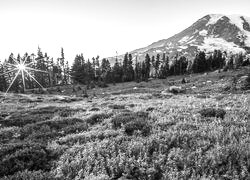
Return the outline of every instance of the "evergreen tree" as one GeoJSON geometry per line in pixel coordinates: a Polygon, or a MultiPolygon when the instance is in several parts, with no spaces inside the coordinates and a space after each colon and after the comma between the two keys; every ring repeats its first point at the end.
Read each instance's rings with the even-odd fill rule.
{"type": "MultiPolygon", "coordinates": [[[[46,69],[45,58],[45,57],[42,52],[39,46],[38,48],[37,57],[35,59],[36,69],[43,71],[46,71],[47,67],[46,69]]],[[[46,83],[46,77],[45,73],[41,73],[41,72],[36,71],[34,72],[35,78],[43,87],[47,87],[48,83],[47,81],[46,83]]],[[[40,88],[41,87],[37,84],[36,83],[36,87],[40,88]]]]}
{"type": "Polygon", "coordinates": [[[213,56],[211,55],[210,54],[206,61],[207,66],[207,70],[210,71],[212,70],[212,68],[213,56]]]}
{"type": "Polygon", "coordinates": [[[70,62],[66,61],[65,68],[65,83],[68,84],[70,83],[70,70],[69,63],[70,62]]]}
{"type": "Polygon", "coordinates": [[[74,60],[73,64],[71,68],[71,76],[73,80],[74,83],[80,83],[84,84],[84,65],[82,63],[82,56],[78,55],[77,54],[74,60]]]}
{"type": "Polygon", "coordinates": [[[150,76],[156,78],[155,65],[155,56],[152,56],[151,59],[151,63],[152,67],[151,65],[152,69],[150,68],[151,69],[150,72],[150,76]]]}
{"type": "Polygon", "coordinates": [[[105,84],[109,82],[113,82],[112,81],[111,69],[110,62],[105,58],[102,59],[101,68],[101,79],[105,84]]]}
{"type": "Polygon", "coordinates": [[[99,56],[95,57],[97,58],[93,58],[95,59],[94,65],[95,63],[94,67],[95,65],[95,79],[96,81],[100,81],[101,75],[101,71],[99,59],[99,56]]]}
{"type": "Polygon", "coordinates": [[[128,56],[129,56],[127,52],[124,56],[123,63],[122,67],[123,65],[123,75],[122,80],[123,82],[127,82],[129,80],[128,73],[128,60],[129,62],[128,56]]]}
{"type": "MultiPolygon", "coordinates": [[[[203,72],[207,70],[206,57],[205,53],[204,51],[200,51],[196,56],[193,63],[192,69],[194,73],[198,73],[203,72]]],[[[219,67],[219,64],[218,65],[219,67]]]]}
{"type": "Polygon", "coordinates": [[[179,61],[179,72],[177,73],[181,74],[185,74],[186,72],[187,67],[188,65],[188,61],[185,56],[181,56],[178,61],[179,61]]]}
{"type": "Polygon", "coordinates": [[[224,63],[223,57],[222,56],[222,52],[219,50],[214,50],[212,61],[211,65],[213,70],[216,69],[222,68],[222,67],[224,63]]]}
{"type": "Polygon", "coordinates": [[[164,52],[162,60],[162,64],[160,65],[159,76],[160,79],[165,79],[169,74],[169,59],[168,55],[167,58],[164,52]]]}
{"type": "Polygon", "coordinates": [[[235,69],[240,68],[238,67],[242,66],[243,62],[243,55],[244,54],[240,53],[235,55],[235,59],[234,63],[235,65],[235,69]]]}
{"type": "Polygon", "coordinates": [[[4,67],[2,63],[0,61],[0,91],[6,91],[7,89],[7,82],[5,76],[6,75],[2,75],[4,72],[4,67]]]}
{"type": "Polygon", "coordinates": [[[114,78],[114,82],[122,82],[123,72],[122,67],[118,61],[118,60],[116,57],[115,63],[112,69],[112,73],[114,78]]]}
{"type": "MultiPolygon", "coordinates": [[[[20,87],[21,81],[21,77],[22,76],[18,75],[12,85],[10,89],[11,90],[17,93],[21,90],[20,87]]],[[[14,76],[15,77],[17,72],[13,72],[11,76],[11,82],[8,84],[12,84],[10,83],[14,80],[14,76]]],[[[15,63],[14,62],[14,57],[13,55],[8,59],[12,59],[9,61],[13,64],[17,64],[15,63]]],[[[18,54],[16,60],[19,64],[21,59],[20,55],[21,54],[18,54]]]]}
{"type": "Polygon", "coordinates": [[[138,61],[137,57],[136,55],[136,59],[134,73],[134,78],[136,82],[140,82],[141,78],[141,67],[139,62],[138,61]]]}
{"type": "Polygon", "coordinates": [[[129,54],[128,62],[127,69],[127,73],[128,81],[133,81],[134,79],[134,73],[133,62],[132,58],[133,59],[131,54],[129,54]]]}
{"type": "Polygon", "coordinates": [[[146,65],[145,61],[143,61],[141,67],[142,65],[141,72],[141,77],[143,81],[148,81],[149,74],[148,73],[147,65],[146,65]]]}
{"type": "Polygon", "coordinates": [[[144,65],[143,63],[142,66],[144,77],[143,79],[146,81],[148,81],[148,80],[150,76],[150,66],[151,68],[150,60],[150,56],[147,54],[146,53],[144,65]]]}
{"type": "Polygon", "coordinates": [[[155,64],[154,66],[155,70],[156,78],[160,77],[159,76],[160,60],[160,54],[157,54],[155,64]]]}
{"type": "Polygon", "coordinates": [[[67,84],[67,80],[66,67],[66,63],[64,54],[64,50],[65,49],[61,48],[61,57],[59,59],[60,64],[61,76],[61,80],[62,84],[67,84]]]}
{"type": "Polygon", "coordinates": [[[94,79],[95,74],[93,66],[89,59],[88,60],[85,66],[86,66],[86,81],[87,85],[91,85],[90,84],[94,79]]]}

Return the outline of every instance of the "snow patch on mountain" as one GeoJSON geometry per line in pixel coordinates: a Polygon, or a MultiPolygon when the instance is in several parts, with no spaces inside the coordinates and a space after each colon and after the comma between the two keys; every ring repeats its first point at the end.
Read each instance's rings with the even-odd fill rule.
{"type": "Polygon", "coordinates": [[[177,42],[182,43],[184,43],[188,41],[190,37],[189,36],[185,36],[177,42]]]}
{"type": "Polygon", "coordinates": [[[186,44],[190,44],[196,42],[196,39],[193,39],[186,44]]]}
{"type": "Polygon", "coordinates": [[[242,34],[240,35],[242,35],[246,38],[245,39],[244,41],[246,46],[250,46],[250,32],[246,30],[243,28],[244,20],[241,18],[243,17],[248,23],[250,26],[250,18],[246,17],[245,17],[238,15],[232,15],[227,17],[229,18],[231,23],[232,23],[240,29],[242,34]]]}
{"type": "Polygon", "coordinates": [[[244,18],[248,23],[249,25],[250,23],[250,17],[244,17],[244,18]]]}
{"type": "Polygon", "coordinates": [[[210,18],[207,24],[206,25],[206,26],[216,24],[217,21],[225,15],[219,14],[210,14],[210,16],[209,14],[210,18]]]}
{"type": "Polygon", "coordinates": [[[239,47],[239,46],[232,42],[229,42],[221,38],[207,37],[206,37],[203,44],[199,46],[197,46],[200,50],[204,50],[208,52],[211,52],[215,50],[216,49],[221,49],[219,50],[235,53],[240,53],[240,52],[244,53],[245,51],[245,50],[239,47]]]}
{"type": "Polygon", "coordinates": [[[238,27],[240,30],[245,30],[243,28],[243,24],[244,22],[242,18],[240,17],[242,16],[236,15],[231,15],[227,17],[229,18],[231,23],[238,27]]]}
{"type": "MultiPolygon", "coordinates": [[[[199,20],[194,23],[189,27],[171,37],[155,42],[148,46],[132,51],[132,53],[138,52],[140,54],[138,57],[139,60],[143,60],[146,54],[153,55],[157,53],[162,54],[160,53],[166,52],[170,54],[170,56],[174,56],[176,51],[184,53],[191,58],[193,58],[197,52],[197,49],[204,50],[207,52],[217,49],[224,51],[235,53],[243,52],[250,53],[250,18],[245,16],[237,15],[210,14],[205,16],[199,20]]],[[[114,57],[111,58],[115,59],[114,57]]]]}
{"type": "Polygon", "coordinates": [[[204,29],[205,30],[200,31],[199,34],[199,35],[203,36],[207,36],[208,32],[208,31],[204,29]]]}
{"type": "Polygon", "coordinates": [[[189,47],[187,46],[179,46],[180,49],[187,49],[189,47]]]}
{"type": "Polygon", "coordinates": [[[246,31],[245,32],[245,37],[246,35],[245,44],[246,46],[250,47],[250,32],[246,31]]]}
{"type": "Polygon", "coordinates": [[[166,44],[168,45],[166,46],[171,47],[172,46],[172,42],[170,42],[166,44]]]}

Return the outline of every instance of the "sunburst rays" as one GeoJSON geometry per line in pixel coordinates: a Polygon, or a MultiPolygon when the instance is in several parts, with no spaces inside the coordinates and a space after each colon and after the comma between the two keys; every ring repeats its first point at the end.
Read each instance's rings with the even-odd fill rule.
{"type": "Polygon", "coordinates": [[[24,93],[26,89],[25,79],[27,79],[24,77],[29,77],[33,80],[43,89],[45,88],[36,80],[36,78],[28,71],[34,71],[42,73],[48,73],[48,72],[41,70],[30,67],[34,62],[25,63],[27,62],[28,57],[24,58],[24,60],[20,60],[20,62],[15,59],[16,58],[11,57],[14,62],[14,64],[8,63],[4,63],[4,66],[8,67],[10,70],[1,74],[0,75],[1,76],[11,73],[14,73],[15,71],[15,75],[7,89],[5,93],[6,96],[7,94],[14,83],[17,79],[18,76],[21,75],[22,82],[24,93]]]}

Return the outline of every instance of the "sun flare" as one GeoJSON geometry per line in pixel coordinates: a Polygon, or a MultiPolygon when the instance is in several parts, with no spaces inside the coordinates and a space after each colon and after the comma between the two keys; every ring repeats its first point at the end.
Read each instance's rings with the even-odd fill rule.
{"type": "Polygon", "coordinates": [[[22,70],[20,71],[24,71],[26,68],[25,64],[21,64],[23,63],[16,65],[17,69],[22,70]]]}
{"type": "Polygon", "coordinates": [[[7,66],[12,67],[12,69],[0,75],[4,75],[10,73],[15,72],[15,76],[12,80],[5,94],[6,95],[10,89],[16,79],[17,79],[18,75],[21,75],[22,79],[23,87],[24,92],[26,89],[25,81],[26,77],[30,77],[32,79],[43,89],[44,89],[43,87],[35,78],[29,71],[34,71],[42,73],[48,73],[48,72],[37,69],[30,67],[34,62],[28,63],[26,63],[27,57],[26,58],[26,59],[19,62],[15,59],[11,57],[14,62],[14,64],[6,63],[7,66]]]}

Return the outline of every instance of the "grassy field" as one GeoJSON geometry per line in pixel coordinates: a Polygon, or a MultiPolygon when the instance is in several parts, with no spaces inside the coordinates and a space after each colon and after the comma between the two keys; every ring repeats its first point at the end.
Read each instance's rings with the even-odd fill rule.
{"type": "Polygon", "coordinates": [[[148,82],[135,83],[135,82],[112,85],[106,88],[96,88],[88,91],[89,97],[82,97],[82,90],[72,93],[72,86],[63,87],[63,93],[55,94],[34,95],[28,94],[0,94],[0,179],[10,180],[29,179],[35,180],[56,179],[75,179],[100,180],[117,179],[121,180],[132,179],[137,180],[184,179],[250,179],[250,92],[232,89],[232,77],[236,76],[239,80],[236,88],[240,89],[240,77],[250,70],[246,68],[234,72],[210,73],[185,76],[189,83],[181,84],[182,76],[177,76],[162,80],[152,80],[148,82]],[[171,85],[182,86],[185,92],[177,94],[173,94],[166,91],[171,85]]]}

